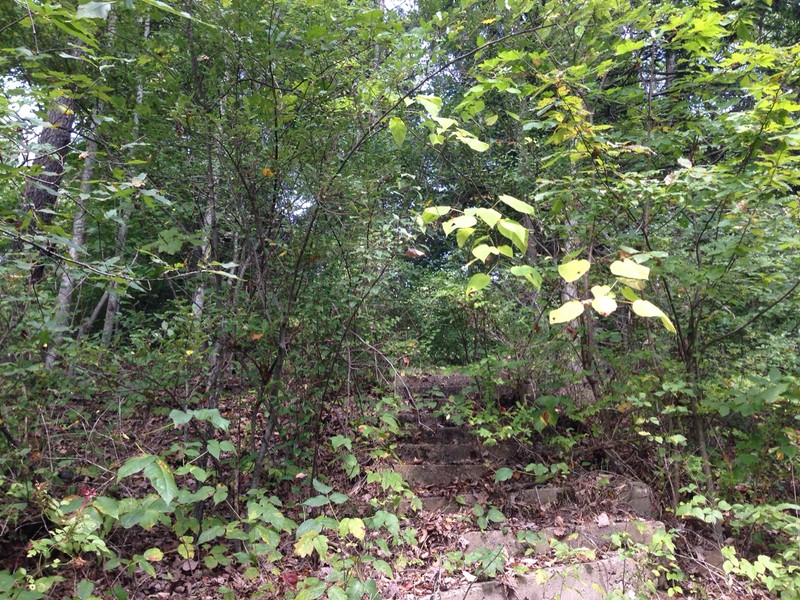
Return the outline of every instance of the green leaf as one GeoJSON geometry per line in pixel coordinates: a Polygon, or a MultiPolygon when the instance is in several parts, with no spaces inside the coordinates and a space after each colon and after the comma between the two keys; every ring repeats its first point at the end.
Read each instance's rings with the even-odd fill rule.
{"type": "Polygon", "coordinates": [[[428,207],[423,211],[422,216],[423,223],[426,224],[432,223],[442,216],[446,215],[450,212],[451,208],[450,206],[435,206],[431,207],[428,207]]]}
{"type": "Polygon", "coordinates": [[[632,52],[641,48],[645,45],[645,40],[625,40],[615,46],[615,55],[620,56],[632,52]]]}
{"type": "Polygon", "coordinates": [[[173,423],[176,428],[187,423],[192,419],[192,415],[190,413],[180,410],[175,409],[170,412],[169,416],[173,421],[173,423]]]}
{"type": "Polygon", "coordinates": [[[571,282],[575,281],[584,275],[589,270],[591,265],[588,260],[582,259],[573,260],[558,266],[559,275],[567,282],[571,282]]]}
{"type": "Polygon", "coordinates": [[[515,210],[521,213],[529,215],[534,215],[535,211],[534,207],[527,203],[517,199],[511,196],[505,195],[498,195],[499,200],[503,202],[515,210]]]}
{"type": "Polygon", "coordinates": [[[225,526],[217,525],[204,530],[200,535],[197,540],[197,545],[203,544],[213,540],[225,534],[225,526]]]}
{"type": "Polygon", "coordinates": [[[313,487],[319,494],[328,494],[333,491],[332,487],[325,484],[316,479],[311,482],[313,487]]]}
{"type": "Polygon", "coordinates": [[[502,467],[496,471],[495,476],[495,482],[501,482],[509,480],[513,477],[513,470],[507,467],[502,467]]]}
{"type": "Polygon", "coordinates": [[[650,269],[629,259],[623,259],[625,260],[613,262],[610,267],[611,272],[616,276],[628,279],[645,280],[649,278],[650,269]]]}
{"type": "Polygon", "coordinates": [[[337,450],[343,446],[348,450],[352,451],[352,440],[346,436],[340,435],[336,435],[331,438],[331,443],[334,450],[337,450]]]}
{"type": "Polygon", "coordinates": [[[505,521],[506,519],[502,512],[495,507],[490,507],[486,515],[488,520],[495,523],[499,523],[505,521]]]}
{"type": "Polygon", "coordinates": [[[573,300],[566,303],[559,308],[549,313],[549,320],[550,324],[557,324],[571,321],[583,314],[585,308],[582,302],[578,300],[573,300]]]}
{"type": "Polygon", "coordinates": [[[143,553],[143,558],[149,562],[157,562],[163,559],[164,555],[162,551],[158,548],[150,548],[143,553]]]}
{"type": "Polygon", "coordinates": [[[475,229],[473,228],[463,228],[458,230],[456,236],[458,247],[461,248],[469,237],[474,233],[475,229]]]}
{"type": "Polygon", "coordinates": [[[109,13],[113,2],[102,2],[92,1],[78,6],[76,16],[79,19],[107,19],[109,13]]]}
{"type": "Polygon", "coordinates": [[[637,300],[633,302],[632,307],[633,311],[639,316],[647,318],[666,316],[665,315],[662,310],[650,302],[645,300],[637,300]]]}
{"type": "Polygon", "coordinates": [[[443,223],[442,228],[446,236],[450,234],[454,229],[470,228],[477,224],[477,220],[474,216],[468,215],[461,215],[443,223]]]}
{"type": "Polygon", "coordinates": [[[497,223],[498,232],[507,238],[522,252],[526,252],[528,244],[528,230],[523,226],[517,222],[510,219],[503,219],[497,223]]]}
{"type": "Polygon", "coordinates": [[[303,505],[312,508],[324,506],[328,504],[329,500],[327,496],[323,495],[320,495],[310,498],[303,502],[303,505]]]}
{"type": "Polygon", "coordinates": [[[466,289],[466,295],[468,296],[472,293],[479,291],[488,286],[491,280],[488,274],[479,273],[472,276],[468,282],[466,289]]]}
{"type": "Polygon", "coordinates": [[[327,589],[327,596],[328,600],[347,600],[347,596],[345,592],[342,588],[337,585],[334,585],[327,589]]]}
{"type": "Polygon", "coordinates": [[[152,455],[145,455],[138,457],[134,457],[128,460],[119,470],[117,474],[117,480],[118,482],[124,478],[139,472],[155,462],[156,457],[152,455]]]}
{"type": "Polygon", "coordinates": [[[119,504],[117,500],[104,496],[99,496],[94,499],[93,505],[99,512],[115,519],[119,519],[119,504]]]}
{"type": "Polygon", "coordinates": [[[468,136],[458,135],[460,136],[456,136],[459,141],[465,144],[475,151],[480,152],[484,152],[489,149],[490,145],[488,143],[481,141],[476,138],[468,136]]]}
{"type": "Polygon", "coordinates": [[[485,123],[487,126],[491,126],[495,124],[498,119],[498,114],[494,114],[489,116],[485,119],[485,123]]]}
{"type": "Polygon", "coordinates": [[[342,504],[348,501],[350,497],[345,494],[338,492],[334,492],[329,496],[329,500],[334,504],[342,504]]]}
{"type": "Polygon", "coordinates": [[[634,292],[635,291],[626,285],[622,290],[622,294],[625,299],[631,302],[633,302],[639,299],[638,295],[634,292]]]}
{"type": "Polygon", "coordinates": [[[158,458],[144,469],[144,474],[150,481],[156,491],[165,503],[168,504],[178,495],[178,491],[171,469],[162,459],[158,458]]]}
{"type": "Polygon", "coordinates": [[[491,208],[479,208],[475,210],[475,214],[485,222],[488,226],[492,228],[496,225],[498,221],[502,219],[502,214],[496,210],[491,208]]]}
{"type": "Polygon", "coordinates": [[[540,273],[534,268],[528,265],[519,265],[511,268],[510,271],[513,275],[527,279],[537,290],[540,290],[543,279],[540,273]]]}
{"type": "Polygon", "coordinates": [[[608,316],[617,310],[617,304],[615,300],[609,296],[600,296],[594,298],[592,301],[592,307],[596,312],[602,316],[608,316]]]}
{"type": "Polygon", "coordinates": [[[416,102],[422,105],[431,117],[436,117],[441,109],[442,103],[442,99],[435,96],[420,95],[415,98],[416,102]]]}
{"type": "Polygon", "coordinates": [[[341,520],[340,525],[340,532],[348,533],[360,541],[363,541],[366,531],[365,525],[362,519],[358,518],[346,518],[341,520]]]}
{"type": "Polygon", "coordinates": [[[398,117],[392,117],[389,121],[388,127],[398,147],[402,146],[406,138],[407,128],[402,119],[398,117]]]}
{"type": "Polygon", "coordinates": [[[91,598],[94,587],[94,583],[88,580],[84,579],[77,584],[76,589],[79,600],[88,600],[91,598]]]}
{"type": "Polygon", "coordinates": [[[499,250],[495,247],[484,244],[482,244],[473,248],[472,253],[478,259],[485,263],[487,259],[490,255],[495,255],[499,254],[499,250]]]}

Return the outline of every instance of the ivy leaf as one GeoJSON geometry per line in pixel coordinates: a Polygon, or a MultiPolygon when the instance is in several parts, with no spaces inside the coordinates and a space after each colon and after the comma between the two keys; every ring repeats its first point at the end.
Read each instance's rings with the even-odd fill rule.
{"type": "Polygon", "coordinates": [[[529,204],[511,196],[505,195],[498,196],[499,200],[506,204],[518,212],[530,215],[534,215],[535,211],[534,207],[529,204]]]}
{"type": "Polygon", "coordinates": [[[473,293],[479,291],[488,286],[491,280],[488,274],[479,273],[472,276],[468,282],[466,290],[466,295],[469,296],[473,293]]]}
{"type": "Polygon", "coordinates": [[[559,308],[550,312],[549,315],[549,320],[550,324],[557,324],[571,321],[583,314],[585,308],[582,302],[578,300],[573,300],[566,303],[559,308]]]}
{"type": "Polygon", "coordinates": [[[406,138],[407,132],[407,127],[401,118],[397,117],[392,117],[389,121],[388,127],[398,147],[402,146],[406,138]]]}
{"type": "Polygon", "coordinates": [[[558,266],[559,275],[568,283],[575,281],[584,275],[590,268],[590,261],[583,259],[576,260],[573,260],[558,266]]]}
{"type": "Polygon", "coordinates": [[[627,258],[621,261],[616,261],[611,264],[610,269],[615,276],[627,279],[642,280],[647,280],[649,277],[650,269],[627,258]]]}

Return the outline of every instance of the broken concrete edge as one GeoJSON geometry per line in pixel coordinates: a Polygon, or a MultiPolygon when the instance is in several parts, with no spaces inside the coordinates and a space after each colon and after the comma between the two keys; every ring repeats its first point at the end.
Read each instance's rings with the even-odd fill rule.
{"type": "Polygon", "coordinates": [[[602,600],[614,591],[625,596],[629,591],[639,592],[647,585],[650,574],[647,567],[630,558],[619,556],[583,563],[535,569],[529,573],[515,576],[509,584],[496,581],[481,582],[423,596],[421,600],[506,600],[510,598],[526,598],[530,600],[602,600]]]}
{"type": "Polygon", "coordinates": [[[627,540],[634,545],[649,546],[657,534],[665,534],[664,524],[658,521],[629,520],[616,522],[601,526],[596,523],[588,523],[569,529],[562,527],[551,527],[535,530],[521,529],[514,533],[495,530],[468,532],[461,536],[460,541],[464,552],[470,552],[480,548],[494,549],[502,546],[510,556],[523,556],[527,554],[543,555],[561,543],[571,549],[584,548],[594,549],[609,548],[612,544],[612,536],[619,536],[620,544],[627,540]]]}

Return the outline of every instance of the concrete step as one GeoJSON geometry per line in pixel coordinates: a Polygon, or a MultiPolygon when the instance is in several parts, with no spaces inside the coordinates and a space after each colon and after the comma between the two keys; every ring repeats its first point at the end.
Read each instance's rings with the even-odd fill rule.
{"type": "Polygon", "coordinates": [[[552,539],[571,548],[587,548],[594,549],[611,547],[611,535],[622,535],[633,543],[647,545],[651,543],[656,532],[665,532],[663,523],[656,521],[632,520],[604,524],[588,523],[574,526],[552,527],[534,530],[521,530],[515,533],[498,531],[477,531],[465,533],[460,539],[460,546],[468,553],[482,547],[493,549],[503,547],[509,556],[521,556],[533,554],[547,554],[553,546],[552,539]]]}
{"type": "Polygon", "coordinates": [[[528,574],[515,577],[509,584],[494,581],[479,583],[439,592],[422,597],[426,600],[507,600],[511,598],[533,600],[604,600],[609,594],[616,592],[621,597],[636,597],[635,592],[643,588],[648,574],[645,568],[632,559],[620,557],[612,557],[600,560],[571,565],[534,569],[528,574]]]}
{"type": "Polygon", "coordinates": [[[468,481],[474,482],[494,473],[494,468],[480,464],[461,464],[457,465],[447,464],[399,464],[394,467],[395,471],[401,474],[408,483],[413,486],[449,486],[455,483],[468,481]]]}

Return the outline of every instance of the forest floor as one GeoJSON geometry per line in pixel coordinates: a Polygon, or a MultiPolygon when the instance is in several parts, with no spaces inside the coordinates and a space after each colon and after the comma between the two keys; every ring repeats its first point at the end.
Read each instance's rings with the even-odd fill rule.
{"type": "MultiPolygon", "coordinates": [[[[340,466],[342,449],[334,450],[330,443],[319,445],[320,480],[349,498],[340,506],[314,510],[303,502],[316,494],[306,471],[284,471],[270,489],[281,501],[284,515],[299,524],[326,509],[336,519],[371,517],[379,507],[398,515],[400,532],[413,532],[410,541],[370,550],[377,560],[358,561],[367,541],[385,534],[370,531],[362,544],[331,544],[329,550],[353,559],[352,571],[374,580],[382,598],[409,599],[435,595],[443,600],[490,598],[603,598],[607,592],[661,595],[668,586],[680,585],[686,597],[753,598],[755,594],[722,572],[720,555],[697,534],[684,528],[660,508],[661,502],[651,487],[631,474],[579,468],[545,482],[525,470],[525,464],[556,462],[545,447],[533,448],[510,441],[485,447],[466,425],[449,415],[443,402],[463,381],[432,377],[416,379],[408,401],[392,411],[347,407],[331,411],[322,440],[340,436],[353,440],[352,450],[362,468],[357,476],[348,476],[340,466]],[[682,527],[682,536],[674,539],[676,564],[670,565],[663,550],[664,530],[682,527]],[[402,475],[403,485],[385,478],[393,473],[402,475]],[[361,424],[353,428],[352,412],[361,413],[361,424]],[[669,582],[679,567],[683,582],[669,582]]],[[[117,481],[117,471],[129,458],[146,453],[178,458],[174,446],[201,433],[188,427],[173,428],[164,408],[126,413],[121,406],[82,401],[37,416],[39,436],[25,441],[35,448],[25,463],[29,473],[51,473],[51,477],[38,476],[25,515],[14,529],[0,529],[0,569],[41,570],[42,557],[29,557],[32,541],[47,535],[52,524],[42,520],[41,505],[46,498],[82,497],[86,506],[99,496],[142,498],[154,492],[146,478],[137,476],[117,481]]],[[[282,535],[274,560],[262,561],[255,576],[233,561],[209,562],[207,548],[186,557],[172,528],[156,523],[150,528],[115,528],[106,537],[107,546],[118,556],[131,557],[159,547],[164,556],[153,563],[155,578],[137,567],[106,569],[107,561],[83,552],[57,556],[64,566],[57,573],[64,577],[50,597],[80,597],[79,581],[94,581],[94,595],[103,598],[285,598],[299,592],[307,578],[326,579],[334,569],[317,555],[298,556],[294,533],[282,535]]],[[[249,424],[242,415],[252,398],[240,392],[227,394],[219,410],[231,423],[228,435],[238,453],[244,450],[249,424]]],[[[226,520],[240,515],[248,481],[245,473],[235,478],[233,500],[205,510],[226,520]]],[[[293,456],[282,455],[280,461],[289,465],[293,456]]]]}

